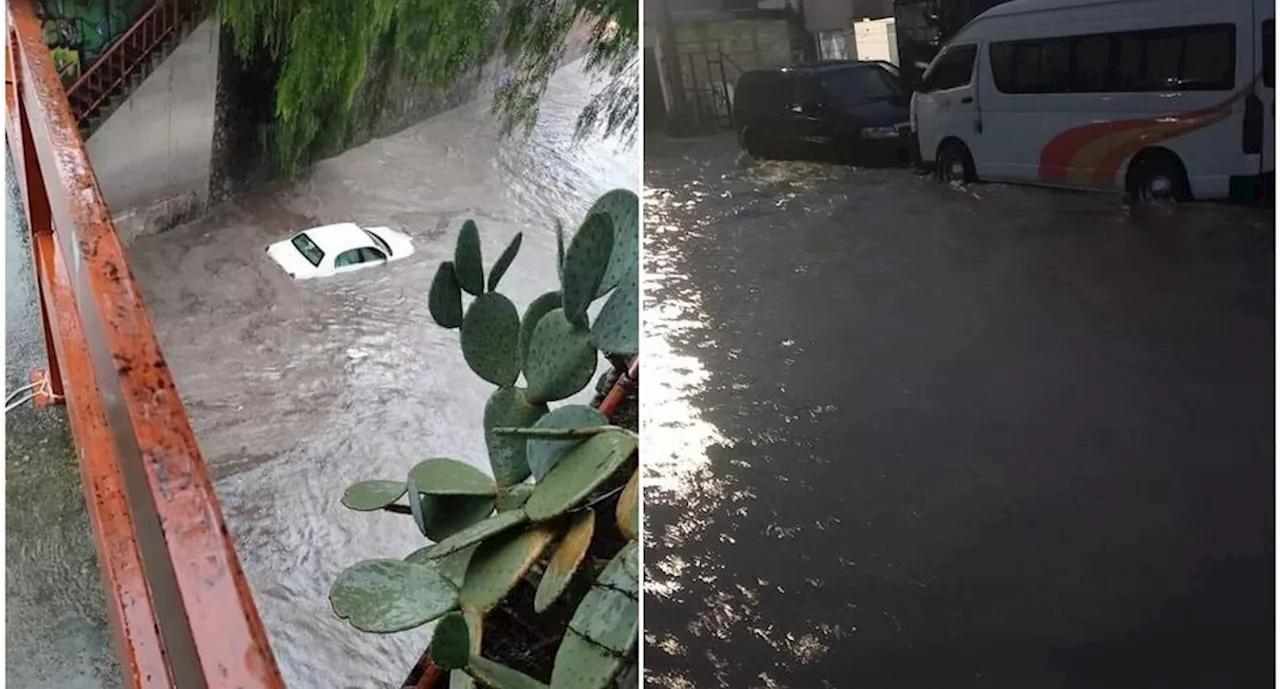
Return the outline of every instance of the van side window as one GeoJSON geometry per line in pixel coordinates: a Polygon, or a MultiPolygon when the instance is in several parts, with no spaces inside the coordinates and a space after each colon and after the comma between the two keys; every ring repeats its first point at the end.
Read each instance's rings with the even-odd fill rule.
{"type": "Polygon", "coordinates": [[[1225,24],[996,43],[989,47],[994,83],[1002,93],[1021,94],[1230,90],[1235,86],[1235,25],[1225,24]]]}
{"type": "Polygon", "coordinates": [[[948,48],[931,70],[924,76],[923,91],[928,92],[949,89],[964,86],[970,83],[977,51],[976,45],[962,45],[948,48]]]}

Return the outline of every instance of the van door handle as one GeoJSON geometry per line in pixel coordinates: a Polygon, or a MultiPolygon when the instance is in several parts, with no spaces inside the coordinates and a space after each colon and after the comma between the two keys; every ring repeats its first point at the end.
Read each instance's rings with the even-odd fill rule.
{"type": "Polygon", "coordinates": [[[973,97],[969,96],[962,98],[960,102],[963,104],[968,104],[973,102],[973,97]]]}

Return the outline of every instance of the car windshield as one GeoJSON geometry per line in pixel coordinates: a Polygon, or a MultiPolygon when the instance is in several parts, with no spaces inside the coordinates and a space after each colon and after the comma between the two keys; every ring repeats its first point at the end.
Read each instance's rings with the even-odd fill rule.
{"type": "Polygon", "coordinates": [[[867,65],[854,68],[831,70],[821,75],[822,90],[837,104],[849,106],[860,105],[873,101],[886,100],[903,95],[903,90],[887,71],[877,66],[867,65]]]}
{"type": "Polygon", "coordinates": [[[387,243],[379,236],[368,230],[363,230],[368,237],[381,249],[386,256],[390,257],[393,253],[387,243]]]}
{"type": "Polygon", "coordinates": [[[292,239],[292,243],[305,258],[314,266],[318,267],[324,256],[324,252],[304,233],[300,233],[292,239]]]}

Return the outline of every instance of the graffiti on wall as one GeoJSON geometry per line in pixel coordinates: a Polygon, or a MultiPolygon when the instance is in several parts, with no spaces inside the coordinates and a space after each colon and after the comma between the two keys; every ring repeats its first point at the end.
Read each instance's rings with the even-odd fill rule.
{"type": "Polygon", "coordinates": [[[45,40],[51,51],[57,68],[64,82],[68,84],[74,81],[98,59],[120,36],[126,32],[151,3],[147,0],[39,0],[38,13],[43,25],[45,40]]]}

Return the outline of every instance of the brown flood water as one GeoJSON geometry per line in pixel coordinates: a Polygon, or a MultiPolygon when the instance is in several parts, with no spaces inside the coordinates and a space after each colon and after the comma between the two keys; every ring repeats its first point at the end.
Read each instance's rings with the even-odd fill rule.
{"type": "Polygon", "coordinates": [[[208,464],[288,685],[372,688],[397,685],[430,637],[429,627],[391,636],[366,636],[333,617],[327,598],[330,582],[346,566],[364,558],[401,556],[426,543],[406,517],[349,512],[338,503],[345,485],[365,478],[401,478],[414,463],[431,456],[456,457],[486,467],[480,412],[491,387],[466,368],[454,332],[437,328],[428,315],[426,295],[436,264],[452,254],[457,227],[473,217],[481,229],[486,260],[491,263],[516,231],[525,231],[522,251],[501,287],[521,308],[554,285],[555,219],[572,228],[597,196],[613,187],[639,189],[636,150],[613,141],[572,141],[573,123],[593,86],[574,64],[552,78],[537,131],[527,140],[500,140],[485,98],[320,164],[303,180],[262,189],[225,205],[198,222],[134,243],[129,255],[208,464]],[[401,229],[415,238],[415,255],[390,265],[333,278],[295,283],[264,255],[265,246],[303,228],[346,220],[401,229]]]}

